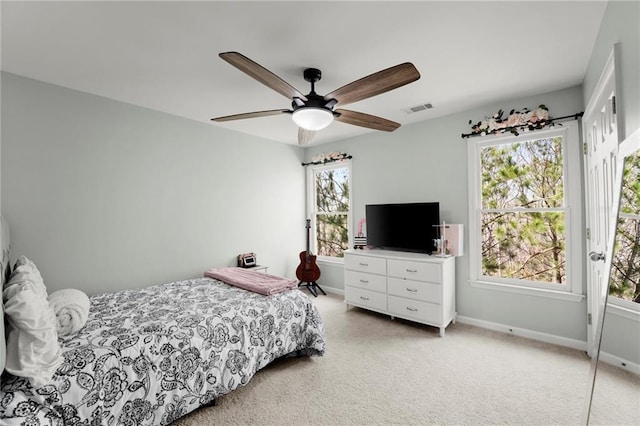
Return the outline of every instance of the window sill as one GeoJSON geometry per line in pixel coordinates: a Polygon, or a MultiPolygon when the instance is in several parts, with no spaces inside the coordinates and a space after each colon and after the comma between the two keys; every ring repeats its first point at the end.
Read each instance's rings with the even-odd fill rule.
{"type": "Polygon", "coordinates": [[[567,301],[574,302],[581,302],[585,299],[585,295],[561,291],[520,286],[482,281],[470,281],[470,285],[473,287],[514,293],[534,296],[567,301]]]}
{"type": "Polygon", "coordinates": [[[316,259],[318,264],[324,264],[337,266],[340,266],[344,265],[344,258],[339,258],[323,257],[319,257],[316,259]]]}

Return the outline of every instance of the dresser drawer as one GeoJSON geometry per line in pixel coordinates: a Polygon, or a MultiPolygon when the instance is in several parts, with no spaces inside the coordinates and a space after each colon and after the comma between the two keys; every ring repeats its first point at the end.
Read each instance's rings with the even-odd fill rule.
{"type": "Polygon", "coordinates": [[[440,264],[434,263],[416,262],[403,260],[389,259],[387,266],[389,276],[421,281],[426,281],[434,283],[440,283],[441,279],[441,268],[440,264]]]}
{"type": "Polygon", "coordinates": [[[387,290],[388,294],[418,300],[439,304],[441,299],[442,286],[439,284],[394,278],[389,277],[387,283],[387,290]]]}
{"type": "Polygon", "coordinates": [[[352,286],[375,291],[383,292],[387,292],[387,278],[382,275],[377,275],[358,271],[346,270],[345,273],[345,286],[352,286]]]}
{"type": "Polygon", "coordinates": [[[441,313],[442,307],[439,305],[390,295],[388,298],[388,310],[389,314],[412,319],[436,325],[441,325],[441,313]]]}
{"type": "Polygon", "coordinates": [[[345,269],[384,275],[387,273],[387,260],[383,258],[363,256],[349,254],[345,255],[344,264],[345,269]]]}
{"type": "Polygon", "coordinates": [[[345,302],[357,305],[365,306],[375,310],[385,311],[387,308],[387,295],[385,294],[349,286],[345,286],[345,302]]]}

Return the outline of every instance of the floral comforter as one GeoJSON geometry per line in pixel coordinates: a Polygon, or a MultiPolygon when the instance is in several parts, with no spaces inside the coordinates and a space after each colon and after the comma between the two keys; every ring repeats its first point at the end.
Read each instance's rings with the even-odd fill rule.
{"type": "Polygon", "coordinates": [[[302,291],[292,290],[270,296],[265,296],[240,289],[209,278],[201,278],[176,282],[147,288],[93,296],[88,321],[78,334],[61,339],[64,361],[49,384],[37,389],[32,388],[27,380],[4,373],[0,393],[0,424],[51,425],[166,425],[203,405],[249,381],[255,373],[276,358],[289,354],[322,355],[325,349],[322,320],[317,309],[302,291]]]}

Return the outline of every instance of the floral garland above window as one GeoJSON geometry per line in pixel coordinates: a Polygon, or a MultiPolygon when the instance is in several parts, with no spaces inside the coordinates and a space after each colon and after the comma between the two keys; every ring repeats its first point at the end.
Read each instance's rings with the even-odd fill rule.
{"type": "Polygon", "coordinates": [[[506,118],[503,117],[504,113],[502,109],[492,116],[475,124],[469,119],[469,123],[472,127],[472,132],[467,134],[462,134],[463,139],[472,136],[483,136],[491,134],[501,134],[505,132],[509,132],[517,136],[521,132],[526,132],[543,128],[547,126],[552,127],[556,125],[562,125],[558,121],[572,118],[576,120],[582,117],[585,112],[581,112],[574,114],[556,118],[550,118],[546,105],[540,105],[534,112],[526,108],[520,111],[512,109],[506,118]]]}
{"type": "MultiPolygon", "coordinates": [[[[505,132],[509,132],[517,136],[520,131],[525,132],[532,130],[541,129],[547,126],[553,126],[554,122],[549,116],[548,108],[544,105],[540,105],[534,112],[526,108],[520,111],[513,109],[510,111],[507,117],[503,117],[504,113],[502,109],[491,117],[478,122],[472,126],[472,132],[466,135],[462,137],[475,135],[484,136],[488,134],[501,134],[505,132]]],[[[470,126],[474,122],[469,119],[470,126]]]]}
{"type": "Polygon", "coordinates": [[[328,153],[322,153],[315,155],[317,156],[312,157],[312,161],[308,163],[302,163],[303,166],[312,165],[324,164],[332,162],[341,161],[346,159],[350,159],[353,157],[343,152],[330,152],[328,153]]]}
{"type": "Polygon", "coordinates": [[[583,116],[584,112],[580,112],[575,114],[556,118],[550,118],[548,108],[544,105],[540,105],[534,112],[525,107],[522,111],[511,110],[506,118],[502,109],[492,116],[475,124],[469,119],[469,123],[472,127],[472,132],[467,134],[462,134],[463,139],[472,136],[483,136],[491,134],[501,134],[505,132],[509,132],[517,136],[522,132],[526,132],[541,129],[547,126],[552,127],[556,125],[563,125],[557,122],[561,120],[573,119],[577,120],[583,116]]]}

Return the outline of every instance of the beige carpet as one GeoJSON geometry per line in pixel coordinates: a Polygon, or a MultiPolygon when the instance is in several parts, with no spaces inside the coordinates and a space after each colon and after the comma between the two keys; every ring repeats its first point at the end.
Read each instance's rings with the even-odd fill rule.
{"type": "MultiPolygon", "coordinates": [[[[440,338],[437,329],[354,308],[347,309],[340,295],[331,294],[313,299],[324,317],[327,351],[324,357],[300,358],[277,361],[257,373],[246,386],[220,398],[215,406],[200,409],[173,423],[178,426],[213,425],[407,425],[452,424],[470,425],[489,424],[564,425],[580,424],[583,418],[590,360],[582,352],[461,324],[449,325],[445,338],[440,338]]],[[[637,424],[640,381],[634,376],[610,367],[609,381],[615,392],[600,389],[609,397],[592,424],[637,424]],[[608,410],[612,403],[617,408],[608,410]]]]}

